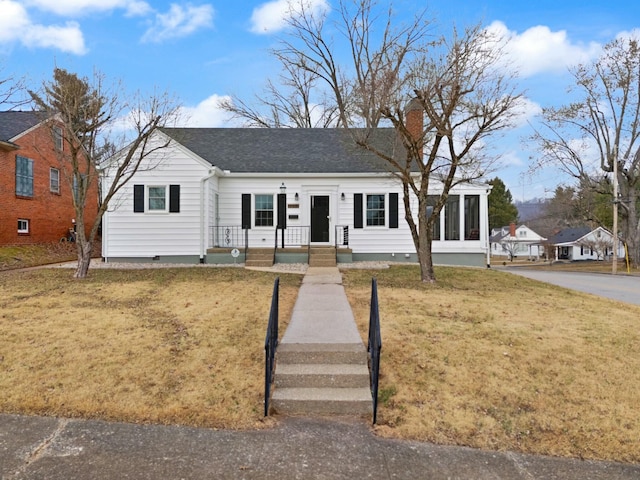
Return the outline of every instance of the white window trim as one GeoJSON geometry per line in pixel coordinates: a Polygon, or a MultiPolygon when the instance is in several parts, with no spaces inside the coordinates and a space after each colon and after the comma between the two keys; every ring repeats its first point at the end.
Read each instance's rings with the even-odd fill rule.
{"type": "Polygon", "coordinates": [[[252,199],[252,228],[259,229],[265,229],[272,230],[276,228],[277,218],[277,195],[270,192],[266,192],[264,193],[254,193],[252,199]],[[272,200],[273,224],[269,226],[270,225],[257,225],[256,222],[257,217],[256,198],[258,196],[271,196],[272,200]]]}
{"type": "Polygon", "coordinates": [[[50,167],[50,191],[54,193],[59,194],[60,192],[60,170],[54,167],[50,167]],[[57,189],[52,188],[52,175],[53,171],[57,171],[57,189]]]}
{"type": "Polygon", "coordinates": [[[145,185],[145,213],[156,214],[160,214],[169,213],[169,185],[153,184],[155,185],[145,185]],[[152,188],[164,188],[165,197],[164,195],[165,203],[165,209],[154,209],[150,208],[149,202],[150,198],[149,191],[152,188]]]}
{"type": "Polygon", "coordinates": [[[30,223],[28,219],[18,219],[18,222],[24,222],[26,225],[26,229],[20,229],[20,227],[18,227],[17,233],[20,234],[28,234],[29,232],[30,223]]]}
{"type": "Polygon", "coordinates": [[[377,192],[370,192],[368,193],[364,193],[363,204],[363,229],[389,229],[389,211],[388,204],[389,202],[387,193],[377,192]],[[372,195],[383,196],[384,200],[384,225],[368,225],[367,210],[368,212],[367,203],[367,198],[372,195]]]}

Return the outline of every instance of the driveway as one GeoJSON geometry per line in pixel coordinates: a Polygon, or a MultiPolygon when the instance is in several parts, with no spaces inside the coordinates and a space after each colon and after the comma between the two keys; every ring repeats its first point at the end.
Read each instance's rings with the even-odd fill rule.
{"type": "Polygon", "coordinates": [[[548,283],[575,290],[597,295],[615,300],[633,304],[640,305],[640,277],[636,276],[599,274],[593,273],[584,273],[553,271],[532,270],[521,267],[508,267],[504,269],[511,273],[548,283]]]}

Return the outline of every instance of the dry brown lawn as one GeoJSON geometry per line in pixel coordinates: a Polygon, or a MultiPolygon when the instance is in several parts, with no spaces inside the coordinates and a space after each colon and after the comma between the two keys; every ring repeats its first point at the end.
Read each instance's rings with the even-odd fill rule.
{"type": "MultiPolygon", "coordinates": [[[[632,462],[640,462],[640,307],[609,301],[492,270],[439,268],[437,285],[420,285],[416,267],[405,266],[376,271],[344,271],[345,287],[363,336],[367,326],[371,276],[378,277],[382,324],[383,348],[378,433],[387,436],[491,449],[632,462]]],[[[176,268],[145,270],[93,270],[87,280],[73,281],[69,269],[0,272],[0,411],[5,412],[228,428],[254,428],[272,424],[263,418],[264,335],[275,274],[228,268],[176,268]]],[[[301,276],[281,274],[280,316],[282,334],[294,304],[301,276]]]]}
{"type": "MultiPolygon", "coordinates": [[[[173,423],[220,428],[248,428],[263,425],[264,357],[264,340],[275,275],[238,269],[199,268],[176,268],[147,270],[94,270],[86,281],[71,280],[72,270],[58,269],[0,273],[0,411],[5,412],[119,420],[133,422],[173,423]]],[[[281,275],[280,319],[289,319],[301,276],[281,275]]]]}
{"type": "Polygon", "coordinates": [[[378,278],[383,343],[377,432],[386,436],[501,450],[510,450],[551,455],[636,462],[640,459],[640,307],[602,299],[497,271],[447,268],[437,269],[438,285],[417,284],[418,267],[393,267],[388,270],[343,272],[344,283],[361,332],[365,332],[368,324],[371,276],[378,278]]]}

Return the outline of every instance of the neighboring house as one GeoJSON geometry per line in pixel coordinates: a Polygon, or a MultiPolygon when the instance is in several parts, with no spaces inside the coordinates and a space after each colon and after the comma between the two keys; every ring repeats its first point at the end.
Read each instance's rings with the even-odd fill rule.
{"type": "MultiPolygon", "coordinates": [[[[0,245],[29,244],[57,242],[63,237],[67,237],[75,216],[72,197],[73,189],[64,177],[64,172],[60,167],[60,157],[68,147],[62,135],[62,128],[54,126],[44,120],[40,112],[0,112],[0,245]]],[[[98,194],[97,185],[92,196],[95,201],[95,211],[86,211],[86,220],[93,222],[97,211],[98,194]]]]}
{"type": "MultiPolygon", "coordinates": [[[[603,260],[609,258],[613,253],[613,237],[612,233],[602,227],[598,227],[594,229],[587,227],[574,228],[564,229],[549,239],[549,245],[554,246],[555,260],[603,260]]],[[[618,249],[618,255],[620,258],[624,257],[624,248],[620,242],[618,249]]]]}
{"type": "MultiPolygon", "coordinates": [[[[305,261],[308,246],[338,246],[338,262],[367,260],[418,261],[405,216],[401,184],[378,157],[356,146],[346,129],[183,128],[161,130],[154,141],[173,139],[170,145],[138,171],[109,208],[103,220],[103,256],[106,261],[169,261],[219,263],[244,261],[245,249],[270,248],[277,262],[305,261]],[[240,256],[232,259],[231,248],[238,248],[240,256]]],[[[434,233],[434,263],[485,266],[488,252],[487,184],[459,185],[452,190],[434,233]]],[[[392,129],[376,130],[377,140],[399,154],[403,152],[392,129]]],[[[434,195],[440,188],[432,180],[434,195]]]]}
{"type": "Polygon", "coordinates": [[[544,252],[541,243],[547,240],[525,225],[516,226],[513,222],[512,224],[497,229],[493,229],[490,237],[491,255],[495,256],[512,258],[521,257],[525,257],[528,259],[539,259],[544,252]]]}

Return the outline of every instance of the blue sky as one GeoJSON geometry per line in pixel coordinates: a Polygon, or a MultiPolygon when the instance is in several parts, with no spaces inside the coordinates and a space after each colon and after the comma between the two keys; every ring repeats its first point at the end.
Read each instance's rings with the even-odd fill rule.
{"type": "MultiPolygon", "coordinates": [[[[55,65],[88,77],[96,68],[111,80],[121,79],[129,91],[151,92],[155,88],[175,94],[190,115],[190,126],[229,127],[228,119],[216,108],[218,98],[233,94],[248,100],[261,90],[267,77],[277,75],[277,66],[268,54],[284,24],[282,20],[287,0],[265,1],[227,0],[202,1],[84,0],[0,0],[0,78],[24,77],[33,89],[49,78],[55,65]]],[[[566,101],[566,87],[571,83],[566,69],[577,62],[594,59],[603,44],[621,35],[640,32],[640,2],[569,1],[439,0],[428,1],[398,0],[394,3],[399,21],[426,5],[439,33],[449,32],[452,26],[462,27],[480,22],[510,38],[510,51],[520,66],[519,87],[526,91],[527,102],[526,117],[531,119],[540,108],[566,101]]],[[[506,182],[515,199],[549,196],[559,182],[571,180],[552,169],[528,176],[529,157],[536,154],[519,141],[529,129],[525,122],[493,146],[503,155],[504,168],[495,173],[506,182]]],[[[330,8],[332,0],[308,0],[320,8],[330,8]]]]}

